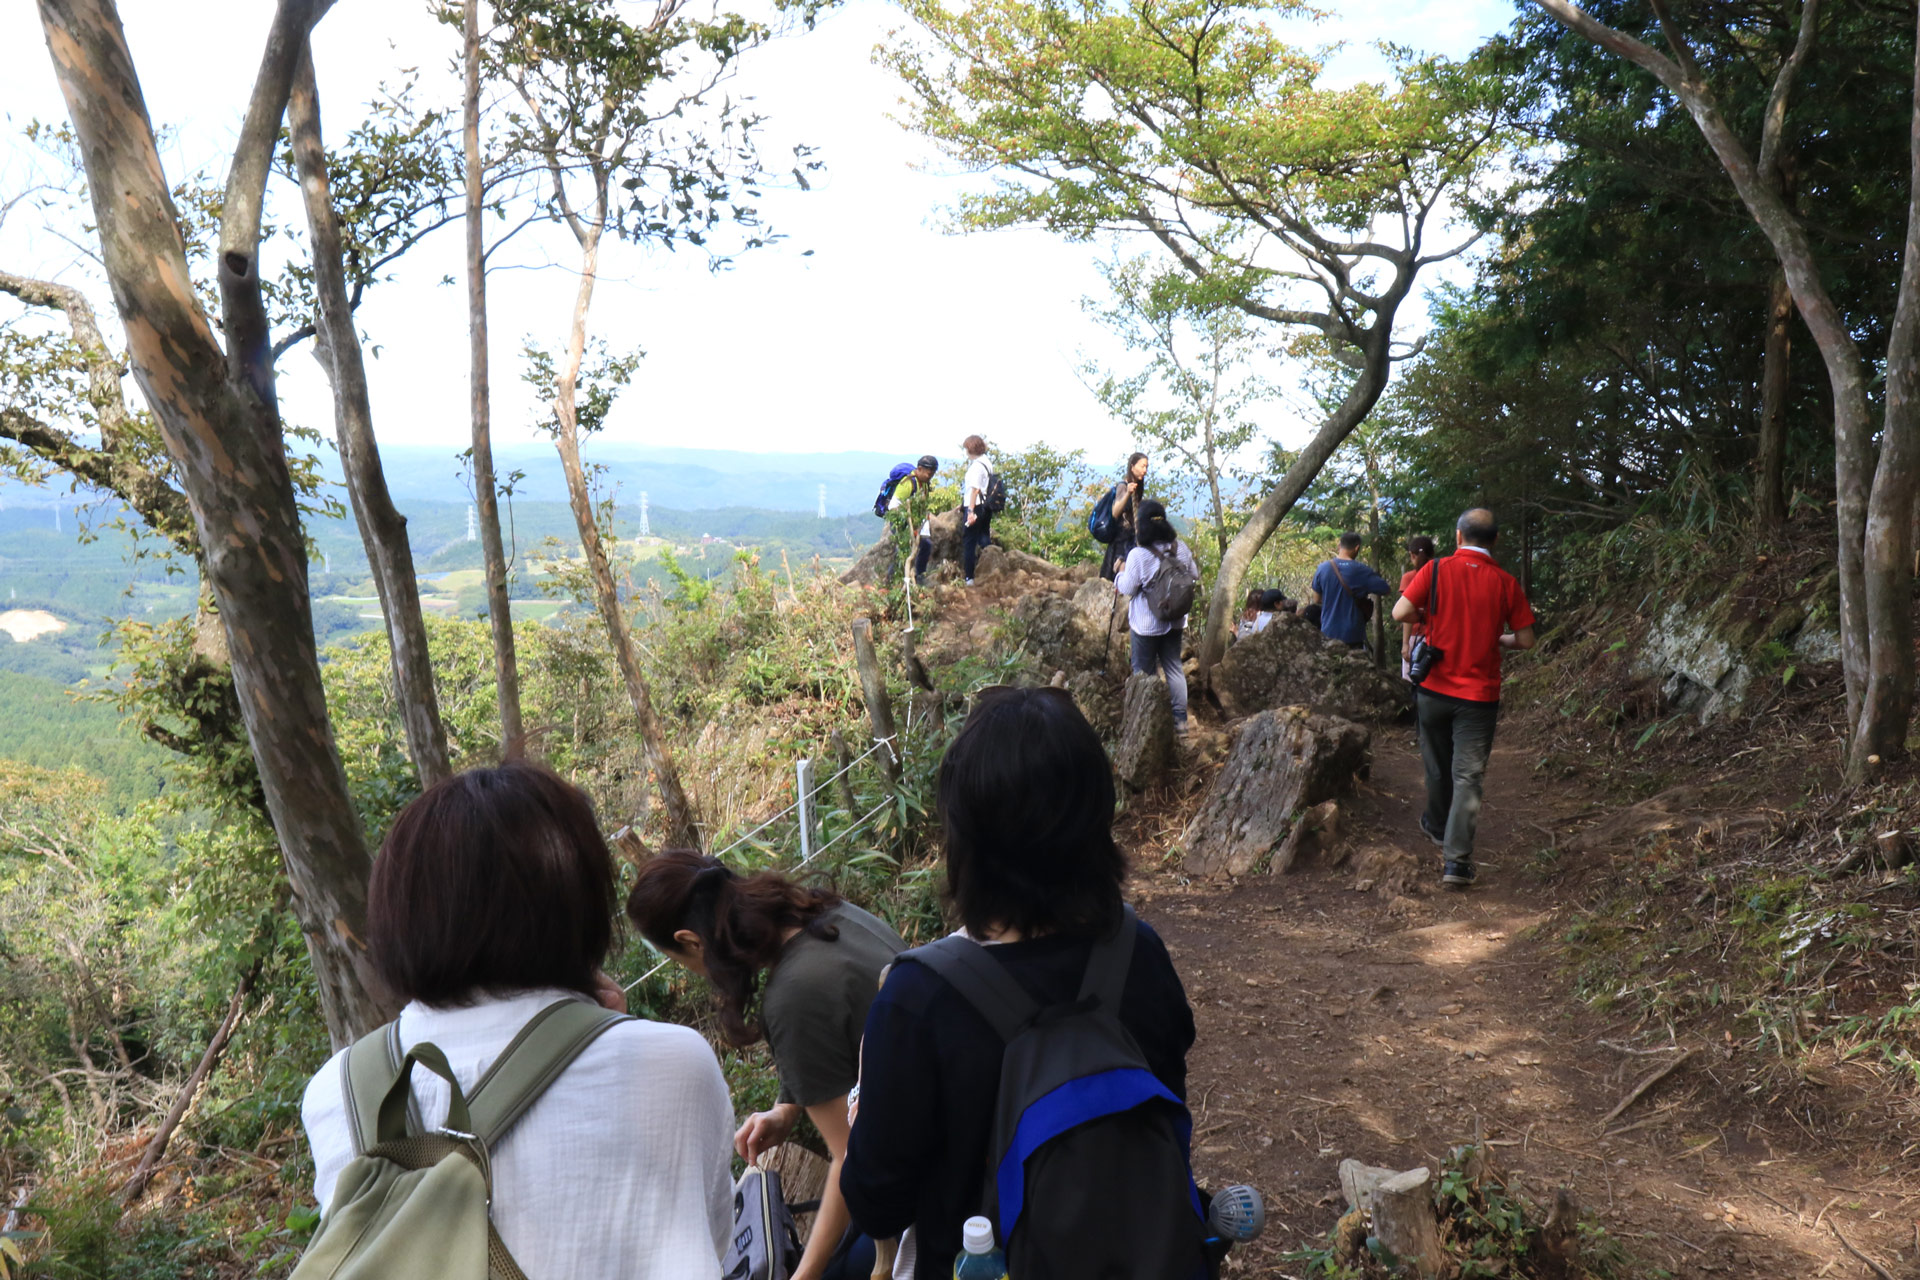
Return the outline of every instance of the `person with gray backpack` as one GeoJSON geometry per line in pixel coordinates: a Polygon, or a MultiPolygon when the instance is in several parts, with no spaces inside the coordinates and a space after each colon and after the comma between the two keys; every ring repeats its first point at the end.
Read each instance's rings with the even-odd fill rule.
{"type": "Polygon", "coordinates": [[[296,1280],[547,1280],[617,1276],[624,1280],[717,1280],[733,1228],[732,1105],[714,1053],[698,1031],[625,1016],[623,992],[600,969],[612,941],[614,866],[586,795],[544,767],[515,762],[461,773],[430,788],[398,814],[374,864],[368,892],[368,946],[375,973],[404,1006],[396,1019],[335,1054],[306,1088],[301,1115],[312,1150],[322,1222],[293,1273],[296,1280]]]}
{"type": "Polygon", "coordinates": [[[1114,585],[1119,595],[1127,599],[1132,671],[1141,674],[1164,673],[1177,732],[1184,736],[1188,727],[1188,689],[1181,657],[1185,620],[1193,605],[1200,583],[1200,572],[1191,551],[1180,541],[1167,518],[1163,503],[1149,498],[1139,504],[1136,525],[1138,544],[1129,552],[1114,585]]]}

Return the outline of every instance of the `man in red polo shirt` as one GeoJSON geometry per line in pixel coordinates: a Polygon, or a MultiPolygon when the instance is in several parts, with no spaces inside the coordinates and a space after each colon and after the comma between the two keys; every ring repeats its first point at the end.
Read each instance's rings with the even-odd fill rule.
{"type": "Polygon", "coordinates": [[[1426,777],[1427,805],[1419,820],[1422,831],[1444,850],[1443,885],[1462,889],[1473,883],[1472,847],[1482,802],[1482,783],[1489,757],[1499,708],[1503,650],[1533,648],[1535,617],[1518,582],[1495,562],[1491,553],[1499,531],[1492,511],[1472,508],[1456,524],[1456,553],[1431,562],[1417,573],[1393,608],[1395,620],[1406,624],[1425,611],[1427,641],[1441,654],[1417,692],[1417,718],[1426,777]]]}

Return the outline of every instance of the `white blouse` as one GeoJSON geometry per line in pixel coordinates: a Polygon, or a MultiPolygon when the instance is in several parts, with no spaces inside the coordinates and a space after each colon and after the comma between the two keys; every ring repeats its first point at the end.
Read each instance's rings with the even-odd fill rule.
{"type": "MultiPolygon", "coordinates": [[[[695,1030],[675,1025],[640,1020],[616,1024],[588,1046],[491,1151],[494,1225],[529,1280],[676,1280],[716,1276],[731,1230],[733,1108],[713,1050],[695,1030]]],[[[530,1017],[568,991],[536,991],[452,1010],[409,1004],[399,1015],[402,1045],[432,1042],[444,1051],[464,1092],[472,1088],[530,1017]]],[[[340,1172],[353,1156],[337,1054],[309,1081],[301,1112],[316,1166],[316,1196],[324,1212],[340,1172]]],[[[416,1067],[411,1086],[429,1125],[443,1123],[450,1093],[440,1078],[416,1067]]]]}

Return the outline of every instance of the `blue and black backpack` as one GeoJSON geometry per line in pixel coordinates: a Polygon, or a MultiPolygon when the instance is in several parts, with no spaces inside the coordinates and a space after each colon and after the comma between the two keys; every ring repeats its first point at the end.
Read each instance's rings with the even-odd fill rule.
{"type": "Polygon", "coordinates": [[[888,515],[889,505],[900,482],[913,473],[915,469],[914,463],[901,463],[892,467],[875,500],[873,509],[876,516],[884,519],[888,515]]]}
{"type": "Polygon", "coordinates": [[[1006,1250],[1009,1275],[1124,1280],[1198,1280],[1209,1272],[1202,1204],[1190,1170],[1191,1118],[1184,1104],[1154,1075],[1119,1015],[1139,925],[1130,907],[1118,931],[1094,945],[1077,1001],[1045,1009],[979,944],[957,935],[905,952],[898,959],[921,963],[945,980],[983,1016],[1005,1043],[982,1205],[1006,1250]]]}

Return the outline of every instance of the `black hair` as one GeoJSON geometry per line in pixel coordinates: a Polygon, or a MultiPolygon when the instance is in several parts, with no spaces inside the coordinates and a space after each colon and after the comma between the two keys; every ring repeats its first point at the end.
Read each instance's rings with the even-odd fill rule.
{"type": "Polygon", "coordinates": [[[1287,601],[1283,590],[1275,588],[1267,590],[1261,593],[1261,609],[1269,611],[1275,610],[1287,601]]]}
{"type": "Polygon", "coordinates": [[[701,938],[706,972],[719,997],[722,1030],[728,1040],[740,1048],[760,1040],[764,1029],[747,1018],[764,971],[772,966],[783,950],[785,931],[794,927],[830,941],[838,936],[837,927],[821,918],[843,899],[829,890],[802,885],[772,870],[742,877],[717,859],[691,850],[664,850],[641,868],[625,907],[629,917],[653,946],[669,954],[683,950],[674,935],[685,928],[701,938]]]}
{"type": "Polygon", "coordinates": [[[1338,539],[1338,545],[1341,549],[1358,553],[1363,543],[1362,536],[1356,532],[1348,531],[1341,534],[1338,539]]]}
{"type": "Polygon", "coordinates": [[[596,973],[612,946],[613,862],[586,794],[542,765],[517,760],[497,767],[472,769],[437,782],[400,811],[384,839],[368,883],[367,942],[373,967],[396,998],[437,1007],[466,1006],[483,994],[501,995],[552,986],[592,995],[596,973]]]}
{"type": "Polygon", "coordinates": [[[1157,499],[1146,499],[1140,503],[1136,523],[1136,544],[1145,547],[1174,544],[1177,540],[1177,535],[1167,518],[1164,504],[1157,499]]]}
{"type": "Polygon", "coordinates": [[[1437,556],[1437,547],[1434,539],[1427,535],[1414,535],[1408,539],[1406,547],[1414,562],[1416,569],[1423,566],[1437,556]]]}
{"type": "Polygon", "coordinates": [[[936,803],[942,828],[948,892],[963,924],[977,937],[996,926],[1034,935],[1104,936],[1119,920],[1126,858],[1112,837],[1115,794],[1111,764],[1097,735],[1065,690],[1044,688],[985,690],[939,765],[936,803]]]}
{"type": "Polygon", "coordinates": [[[1492,511],[1484,508],[1474,508],[1462,513],[1456,524],[1457,531],[1463,535],[1468,544],[1483,548],[1491,547],[1499,533],[1497,520],[1492,511]]]}

